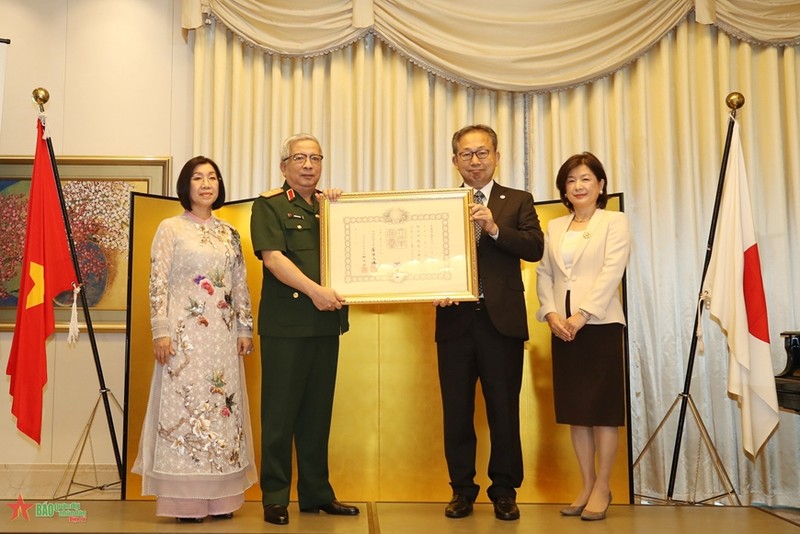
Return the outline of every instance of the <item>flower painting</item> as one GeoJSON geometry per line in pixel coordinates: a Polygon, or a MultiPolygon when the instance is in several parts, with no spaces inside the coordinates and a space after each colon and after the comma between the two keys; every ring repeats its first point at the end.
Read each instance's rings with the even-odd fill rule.
{"type": "MultiPolygon", "coordinates": [[[[127,304],[127,267],[131,192],[148,192],[148,179],[62,179],[61,183],[68,214],[72,239],[88,304],[96,309],[123,310],[127,304]]],[[[17,303],[27,218],[27,208],[30,179],[0,179],[0,232],[3,237],[0,241],[0,307],[16,307],[17,303]]],[[[73,302],[71,291],[56,298],[57,305],[68,306],[73,302]]]]}

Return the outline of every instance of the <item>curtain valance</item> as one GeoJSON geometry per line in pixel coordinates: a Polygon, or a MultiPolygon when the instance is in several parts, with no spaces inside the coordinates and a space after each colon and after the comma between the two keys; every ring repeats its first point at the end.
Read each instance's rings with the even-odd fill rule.
{"type": "Polygon", "coordinates": [[[213,16],[244,41],[267,52],[287,56],[315,56],[347,45],[371,31],[409,60],[436,74],[461,83],[505,91],[543,92],[578,85],[606,75],[635,60],[695,9],[698,22],[717,25],[725,31],[753,43],[775,45],[800,44],[800,2],[784,0],[659,0],[507,0],[498,4],[465,0],[427,0],[421,3],[397,0],[275,0],[183,0],[183,27],[192,29],[203,25],[204,17],[213,16]]]}

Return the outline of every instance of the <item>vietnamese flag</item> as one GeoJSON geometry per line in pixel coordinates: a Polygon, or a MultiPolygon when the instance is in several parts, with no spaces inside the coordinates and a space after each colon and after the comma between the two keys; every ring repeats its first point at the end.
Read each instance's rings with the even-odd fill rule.
{"type": "Polygon", "coordinates": [[[744,161],[739,133],[739,123],[735,121],[720,205],[718,223],[711,259],[702,290],[710,300],[710,313],[726,333],[729,352],[728,392],[738,400],[741,412],[743,448],[754,458],[778,425],[779,411],[770,348],[767,306],[763,287],[761,267],[744,161]]]}
{"type": "Polygon", "coordinates": [[[41,436],[42,402],[43,388],[47,381],[46,339],[54,332],[54,320],[53,299],[63,291],[72,289],[72,284],[77,280],[67,239],[66,228],[59,199],[54,170],[44,132],[43,118],[39,118],[37,126],[37,139],[28,207],[26,235],[14,333],[6,374],[10,375],[10,393],[13,398],[11,412],[16,416],[18,429],[40,444],[41,436]]]}

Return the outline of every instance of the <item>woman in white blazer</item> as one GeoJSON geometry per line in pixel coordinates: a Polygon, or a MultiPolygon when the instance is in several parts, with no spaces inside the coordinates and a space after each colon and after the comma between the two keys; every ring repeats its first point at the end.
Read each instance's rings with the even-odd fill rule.
{"type": "Polygon", "coordinates": [[[619,293],[619,287],[629,257],[630,237],[627,219],[623,213],[604,211],[607,200],[607,178],[601,162],[590,152],[570,156],[560,168],[556,180],[561,199],[571,213],[549,222],[546,234],[544,255],[537,269],[537,292],[540,304],[536,319],[548,322],[552,335],[554,399],[557,423],[570,425],[571,437],[583,480],[582,490],[570,506],[560,510],[563,515],[580,517],[585,520],[603,520],[611,500],[610,479],[618,444],[618,427],[624,425],[625,405],[623,331],[625,319],[619,293]]]}

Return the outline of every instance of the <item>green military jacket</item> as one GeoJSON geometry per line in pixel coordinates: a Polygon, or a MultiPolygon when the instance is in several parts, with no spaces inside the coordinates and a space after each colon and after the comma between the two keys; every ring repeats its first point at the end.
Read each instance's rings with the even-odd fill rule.
{"type": "MultiPolygon", "coordinates": [[[[285,182],[283,186],[262,193],[253,203],[251,217],[251,239],[256,256],[261,260],[261,251],[279,250],[294,263],[303,273],[315,282],[320,283],[320,232],[319,205],[315,198],[311,206],[285,182]]],[[[258,333],[263,336],[284,337],[305,337],[338,335],[349,330],[347,306],[335,311],[319,311],[308,296],[281,282],[262,263],[263,279],[259,308],[258,333]]]]}

